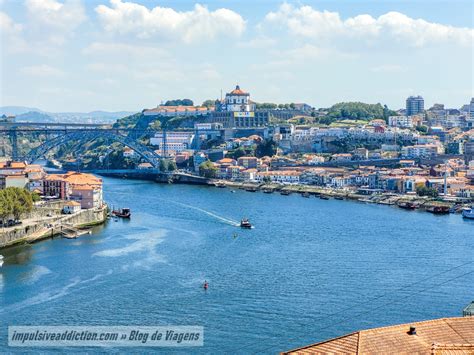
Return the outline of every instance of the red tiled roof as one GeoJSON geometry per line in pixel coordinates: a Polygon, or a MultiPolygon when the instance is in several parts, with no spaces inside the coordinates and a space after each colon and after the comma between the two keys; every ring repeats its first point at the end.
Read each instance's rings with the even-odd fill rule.
{"type": "Polygon", "coordinates": [[[334,354],[338,353],[351,354],[387,354],[391,353],[404,354],[474,354],[474,317],[463,317],[459,318],[445,318],[364,330],[297,349],[286,352],[283,354],[334,354]],[[408,333],[411,327],[415,327],[417,333],[412,336],[408,333]]]}
{"type": "Polygon", "coordinates": [[[250,95],[248,93],[240,89],[239,85],[237,85],[236,88],[229,93],[231,95],[243,95],[245,96],[250,95]]]}

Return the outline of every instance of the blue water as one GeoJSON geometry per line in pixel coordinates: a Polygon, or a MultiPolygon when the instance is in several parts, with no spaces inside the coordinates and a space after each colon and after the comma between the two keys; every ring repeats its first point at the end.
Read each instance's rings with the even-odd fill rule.
{"type": "MultiPolygon", "coordinates": [[[[130,221],[120,220],[95,229],[95,234],[75,240],[57,239],[1,250],[6,262],[0,270],[0,352],[17,350],[6,345],[7,325],[199,325],[205,328],[203,348],[172,349],[172,352],[217,353],[275,353],[361,329],[441,317],[460,316],[463,308],[474,298],[474,221],[463,220],[459,215],[437,216],[390,207],[353,202],[247,192],[186,185],[159,185],[151,182],[105,179],[104,192],[106,200],[112,205],[131,208],[133,215],[130,221]],[[251,230],[240,230],[236,225],[243,216],[249,217],[256,227],[251,230]],[[210,288],[206,293],[201,287],[204,280],[209,280],[210,288]]],[[[67,351],[123,351],[128,349],[74,348],[67,351]]],[[[170,352],[170,348],[140,349],[136,352],[153,351],[170,352]]]]}

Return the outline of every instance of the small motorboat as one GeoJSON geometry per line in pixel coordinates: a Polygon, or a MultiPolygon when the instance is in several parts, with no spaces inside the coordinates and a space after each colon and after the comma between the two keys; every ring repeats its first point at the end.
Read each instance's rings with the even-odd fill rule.
{"type": "Polygon", "coordinates": [[[329,197],[325,195],[322,195],[322,193],[319,197],[320,199],[325,200],[329,200],[329,197]]]}
{"type": "Polygon", "coordinates": [[[234,190],[229,191],[232,193],[233,193],[237,192],[234,190]]]}
{"type": "Polygon", "coordinates": [[[0,267],[3,265],[4,261],[3,260],[4,258],[1,254],[0,257],[0,267]]]}
{"type": "Polygon", "coordinates": [[[291,192],[289,191],[284,190],[279,193],[282,195],[283,195],[287,196],[291,194],[291,192]]]}
{"type": "Polygon", "coordinates": [[[130,218],[131,216],[131,210],[128,208],[124,208],[117,210],[113,210],[112,213],[113,216],[123,218],[130,218]]]}
{"type": "Polygon", "coordinates": [[[252,226],[248,219],[245,218],[241,220],[240,227],[246,229],[251,229],[252,227],[252,226]]]}
{"type": "Polygon", "coordinates": [[[344,200],[344,197],[342,196],[335,196],[334,199],[339,200],[344,200]]]}
{"type": "Polygon", "coordinates": [[[399,208],[410,210],[413,210],[417,208],[417,205],[413,203],[408,201],[403,201],[405,202],[400,202],[398,205],[399,208]]]}
{"type": "Polygon", "coordinates": [[[310,194],[307,192],[305,192],[300,195],[305,198],[310,198],[310,194]]]}
{"type": "Polygon", "coordinates": [[[468,219],[474,219],[474,208],[464,208],[462,211],[462,217],[468,219]]]}

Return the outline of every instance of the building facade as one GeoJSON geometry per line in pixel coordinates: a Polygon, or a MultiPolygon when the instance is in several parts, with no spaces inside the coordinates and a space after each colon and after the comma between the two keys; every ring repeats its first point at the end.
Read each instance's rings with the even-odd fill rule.
{"type": "Polygon", "coordinates": [[[420,96],[411,96],[406,99],[406,115],[409,116],[416,115],[424,112],[424,99],[420,96]]]}

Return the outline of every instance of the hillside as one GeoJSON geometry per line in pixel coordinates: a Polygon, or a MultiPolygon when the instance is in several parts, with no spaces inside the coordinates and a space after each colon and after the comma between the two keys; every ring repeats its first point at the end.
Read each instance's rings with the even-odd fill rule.
{"type": "Polygon", "coordinates": [[[368,121],[374,119],[383,119],[387,120],[389,116],[398,114],[394,111],[390,110],[386,105],[382,106],[380,103],[374,104],[370,104],[359,102],[342,102],[334,105],[329,108],[325,117],[320,121],[328,121],[325,123],[331,123],[340,120],[361,120],[368,121]]]}
{"type": "Polygon", "coordinates": [[[134,112],[126,111],[109,112],[107,111],[77,112],[48,112],[35,108],[16,106],[5,106],[0,108],[0,115],[15,115],[18,122],[68,122],[75,123],[79,122],[84,123],[113,123],[118,119],[131,115],[134,112]]]}

